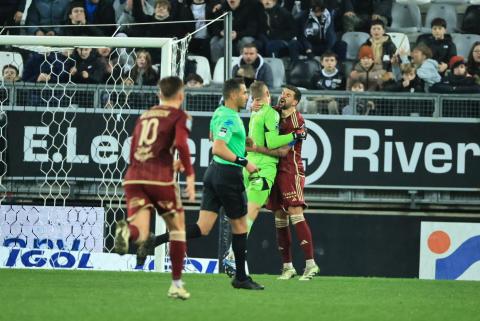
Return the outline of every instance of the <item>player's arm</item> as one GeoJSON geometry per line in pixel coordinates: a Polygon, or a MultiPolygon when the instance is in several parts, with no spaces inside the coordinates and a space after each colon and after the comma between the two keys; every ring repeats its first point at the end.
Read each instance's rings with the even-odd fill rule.
{"type": "Polygon", "coordinates": [[[183,114],[176,123],[175,132],[175,146],[179,154],[179,157],[185,173],[187,186],[186,189],[189,201],[195,201],[195,178],[194,171],[193,167],[191,163],[190,153],[188,145],[189,130],[187,127],[187,114],[183,114]]]}
{"type": "Polygon", "coordinates": [[[277,157],[286,157],[290,151],[292,149],[291,148],[288,144],[287,146],[283,146],[279,148],[276,149],[272,149],[272,150],[265,147],[260,146],[256,146],[253,151],[270,156],[277,157]]]}
{"type": "Polygon", "coordinates": [[[272,150],[287,145],[295,139],[291,132],[282,136],[279,132],[279,127],[280,115],[272,109],[270,110],[272,111],[265,115],[265,140],[267,148],[272,150]]]}

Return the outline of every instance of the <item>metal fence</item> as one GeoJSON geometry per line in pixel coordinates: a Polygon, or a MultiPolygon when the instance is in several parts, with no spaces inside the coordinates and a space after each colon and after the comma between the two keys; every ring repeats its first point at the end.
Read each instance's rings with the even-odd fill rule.
{"type": "MultiPolygon", "coordinates": [[[[366,115],[371,116],[402,116],[480,118],[480,95],[411,94],[399,93],[375,92],[357,93],[342,91],[305,91],[299,108],[302,113],[309,114],[366,115]]],[[[131,109],[146,109],[158,102],[156,87],[119,86],[89,85],[73,85],[60,88],[45,86],[45,84],[18,83],[11,85],[5,84],[0,91],[0,101],[4,106],[32,106],[39,107],[46,106],[84,108],[108,108],[113,104],[112,100],[131,109]]],[[[211,86],[203,89],[188,89],[184,104],[187,111],[214,111],[222,99],[221,87],[211,86]]],[[[281,91],[272,91],[272,100],[276,103],[281,91]]]]}

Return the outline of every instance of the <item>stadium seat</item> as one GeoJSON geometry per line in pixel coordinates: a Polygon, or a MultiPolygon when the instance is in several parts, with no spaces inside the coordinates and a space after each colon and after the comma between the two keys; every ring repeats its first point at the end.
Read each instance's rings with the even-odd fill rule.
{"type": "Polygon", "coordinates": [[[388,34],[391,38],[397,48],[398,49],[396,50],[403,49],[405,52],[410,53],[410,43],[407,35],[403,33],[389,32],[388,33],[388,34]]]}
{"type": "Polygon", "coordinates": [[[467,59],[472,46],[476,41],[480,41],[480,35],[472,34],[463,34],[455,33],[453,34],[452,35],[452,39],[456,46],[457,50],[457,54],[464,57],[466,59],[467,59]]]}
{"type": "Polygon", "coordinates": [[[357,60],[358,58],[358,53],[359,49],[369,38],[369,34],[364,32],[347,32],[343,34],[342,39],[344,41],[347,43],[347,55],[346,55],[348,60],[357,60]]]}
{"type": "Polygon", "coordinates": [[[447,4],[460,5],[469,3],[469,0],[432,0],[432,3],[442,3],[447,4]]]}
{"type": "Polygon", "coordinates": [[[404,4],[413,3],[417,4],[418,5],[423,5],[431,3],[431,0],[397,0],[396,3],[404,4]]]}
{"type": "Polygon", "coordinates": [[[455,6],[450,4],[436,4],[432,3],[429,7],[427,12],[425,21],[424,28],[422,28],[422,32],[427,33],[431,33],[431,21],[436,18],[440,17],[446,20],[447,24],[447,31],[450,33],[454,32],[458,29],[457,26],[457,14],[455,6]]]}
{"type": "Polygon", "coordinates": [[[273,74],[274,78],[274,83],[273,87],[275,88],[279,88],[284,84],[286,83],[285,67],[283,62],[282,59],[276,58],[264,58],[265,62],[269,64],[272,69],[273,74]]]}
{"type": "Polygon", "coordinates": [[[189,55],[188,58],[195,60],[197,63],[197,74],[202,77],[205,86],[209,85],[211,81],[211,74],[210,65],[208,60],[206,57],[193,55],[189,55]]]}
{"type": "Polygon", "coordinates": [[[410,33],[419,31],[421,27],[421,13],[418,4],[410,2],[406,4],[394,3],[392,9],[392,22],[391,26],[388,30],[407,33],[410,33]]]}
{"type": "MultiPolygon", "coordinates": [[[[221,57],[217,62],[214,70],[212,82],[218,84],[223,83],[224,81],[224,57],[221,57]]],[[[240,58],[238,57],[232,57],[232,69],[235,64],[237,64],[240,58]]]]}
{"type": "Polygon", "coordinates": [[[19,69],[19,74],[20,78],[22,76],[23,68],[23,61],[22,57],[19,53],[15,52],[1,52],[0,50],[0,73],[3,68],[4,65],[11,64],[15,66],[19,69]]]}

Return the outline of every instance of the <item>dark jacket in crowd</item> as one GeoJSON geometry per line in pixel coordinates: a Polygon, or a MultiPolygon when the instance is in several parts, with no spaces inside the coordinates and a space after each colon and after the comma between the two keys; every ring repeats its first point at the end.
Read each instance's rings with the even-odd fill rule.
{"type": "Polygon", "coordinates": [[[17,11],[24,12],[25,10],[26,0],[3,0],[1,1],[0,2],[0,27],[6,25],[12,25],[13,23],[13,17],[17,11]]]}
{"type": "Polygon", "coordinates": [[[26,23],[27,26],[33,26],[28,28],[28,34],[34,35],[39,29],[46,33],[53,30],[56,34],[60,34],[60,27],[52,28],[40,27],[43,25],[60,25],[64,24],[67,18],[67,12],[70,6],[70,1],[62,0],[33,0],[29,8],[26,23]]]}
{"type": "Polygon", "coordinates": [[[312,80],[312,89],[321,90],[345,90],[346,86],[346,81],[345,77],[343,73],[337,69],[334,73],[330,74],[326,73],[323,68],[319,73],[315,74],[312,80]]]}
{"type": "Polygon", "coordinates": [[[277,4],[273,8],[265,10],[267,17],[267,35],[268,39],[273,40],[280,40],[289,41],[293,39],[296,35],[295,23],[292,14],[284,8],[277,4]]]}
{"type": "MultiPolygon", "coordinates": [[[[393,42],[391,38],[387,33],[383,36],[386,37],[385,40],[382,45],[382,53],[381,62],[384,70],[388,71],[392,71],[392,66],[391,61],[392,57],[396,54],[397,49],[396,45],[393,42]]],[[[373,48],[372,43],[372,39],[370,38],[362,45],[367,45],[373,48]]],[[[375,50],[374,53],[375,55],[375,50]]]]}
{"type": "Polygon", "coordinates": [[[470,93],[480,93],[480,85],[476,85],[476,80],[474,77],[466,76],[455,76],[452,72],[448,72],[445,77],[443,77],[441,82],[437,84],[432,87],[431,91],[439,93],[453,93],[457,94],[470,93]]]}
{"type": "Polygon", "coordinates": [[[371,15],[375,14],[386,17],[390,25],[392,19],[391,12],[392,10],[393,0],[344,0],[344,12],[352,11],[358,15],[371,15]]]}
{"type": "Polygon", "coordinates": [[[83,36],[98,37],[105,36],[101,30],[101,29],[95,26],[90,26],[86,25],[80,26],[73,26],[71,22],[70,20],[66,25],[67,25],[65,28],[64,26],[60,32],[60,35],[67,36],[83,36]]]}
{"type": "Polygon", "coordinates": [[[328,10],[325,10],[321,17],[317,17],[312,11],[305,11],[298,20],[297,27],[298,28],[297,32],[299,41],[302,43],[304,48],[308,49],[312,49],[312,46],[325,45],[329,50],[333,47],[336,41],[336,36],[331,14],[328,10]]]}
{"type": "Polygon", "coordinates": [[[431,49],[433,54],[432,59],[433,59],[440,63],[444,63],[448,64],[450,60],[453,56],[457,55],[457,51],[456,46],[453,42],[452,37],[448,34],[446,34],[443,40],[436,40],[432,34],[425,34],[420,36],[417,40],[417,45],[421,43],[425,44],[427,46],[431,49]]]}
{"type": "Polygon", "coordinates": [[[424,93],[425,91],[425,84],[423,80],[418,77],[415,77],[414,79],[410,81],[409,85],[406,87],[403,86],[403,78],[398,81],[390,80],[384,83],[383,86],[383,91],[394,92],[399,92],[420,93],[424,93]]]}
{"type": "Polygon", "coordinates": [[[74,83],[84,83],[95,84],[100,83],[104,80],[106,72],[106,67],[101,59],[92,51],[90,55],[87,59],[83,59],[79,56],[76,50],[72,56],[72,59],[76,61],[75,66],[77,70],[76,74],[71,76],[74,83]],[[82,71],[88,71],[89,76],[86,80],[82,76],[82,71]]]}
{"type": "Polygon", "coordinates": [[[50,77],[49,83],[65,83],[69,81],[69,71],[75,64],[73,60],[58,52],[52,52],[45,58],[44,54],[32,53],[27,60],[24,67],[22,78],[23,82],[29,82],[36,83],[40,73],[48,74],[50,77]]]}
{"type": "MultiPolygon", "coordinates": [[[[115,13],[112,3],[114,1],[106,0],[100,0],[99,4],[94,4],[89,1],[86,2],[86,8],[87,24],[116,24],[115,13]]],[[[101,31],[104,36],[112,36],[116,29],[115,25],[108,27],[98,27],[101,31]]]]}
{"type": "Polygon", "coordinates": [[[475,63],[475,61],[470,62],[469,60],[466,65],[467,67],[467,71],[470,75],[480,77],[480,63],[475,63]]]}
{"type": "MultiPolygon", "coordinates": [[[[219,16],[225,12],[232,11],[233,20],[231,29],[237,33],[236,41],[244,37],[253,37],[255,38],[266,33],[267,29],[266,16],[265,10],[260,1],[254,0],[241,0],[239,7],[233,11],[225,0],[222,5],[221,9],[216,12],[216,16],[219,16]]],[[[223,23],[217,23],[212,25],[211,34],[218,37],[223,29],[223,23]]]]}
{"type": "MultiPolygon", "coordinates": [[[[273,88],[274,83],[273,78],[273,73],[271,68],[268,64],[264,62],[264,60],[262,56],[258,55],[258,57],[253,64],[254,69],[255,68],[256,72],[255,76],[255,80],[263,81],[269,88],[273,88]]],[[[233,75],[236,75],[240,67],[245,64],[244,60],[240,59],[237,65],[234,66],[232,72],[233,75]]]]}

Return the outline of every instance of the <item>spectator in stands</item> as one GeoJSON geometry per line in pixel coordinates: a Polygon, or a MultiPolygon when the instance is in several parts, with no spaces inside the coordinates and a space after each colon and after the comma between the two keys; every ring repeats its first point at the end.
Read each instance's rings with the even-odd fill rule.
{"type": "Polygon", "coordinates": [[[239,78],[243,78],[245,84],[248,89],[255,80],[256,71],[255,69],[252,65],[248,64],[245,64],[240,66],[234,75],[239,78]]]}
{"type": "MultiPolygon", "coordinates": [[[[277,3],[277,0],[262,0],[262,3],[265,9],[267,16],[267,29],[266,34],[267,38],[266,49],[266,56],[271,57],[283,57],[287,51],[290,54],[289,45],[296,36],[295,22],[291,13],[277,3]]],[[[290,55],[290,59],[298,58],[290,55]]]]}
{"type": "Polygon", "coordinates": [[[60,0],[34,0],[31,4],[28,10],[26,25],[29,26],[27,30],[28,34],[33,35],[46,36],[56,35],[60,34],[61,28],[59,27],[42,27],[48,25],[63,25],[66,20],[68,10],[70,6],[70,1],[60,0]]]}
{"type": "Polygon", "coordinates": [[[392,63],[395,62],[395,58],[397,53],[397,49],[395,45],[391,39],[389,35],[385,34],[385,25],[383,21],[379,19],[371,21],[370,34],[371,37],[364,43],[373,49],[375,63],[382,65],[384,70],[391,72],[392,70],[392,63]]]}
{"type": "Polygon", "coordinates": [[[20,79],[19,75],[19,71],[17,67],[11,64],[6,64],[8,65],[4,65],[2,69],[2,77],[4,82],[8,83],[12,83],[17,81],[20,79]]]}
{"type": "Polygon", "coordinates": [[[418,44],[412,51],[412,60],[414,64],[417,69],[417,76],[425,82],[426,87],[425,91],[428,92],[431,86],[441,81],[441,77],[438,71],[438,64],[436,60],[431,59],[432,55],[430,48],[423,44],[418,44]]]}
{"type": "Polygon", "coordinates": [[[298,56],[302,53],[306,54],[309,58],[313,58],[316,55],[320,56],[326,51],[332,51],[336,53],[339,60],[341,61],[345,60],[347,44],[343,41],[337,41],[337,38],[332,21],[332,17],[322,0],[313,0],[311,9],[303,13],[298,20],[298,28],[297,32],[298,36],[298,41],[294,41],[290,47],[292,57],[298,59],[298,56]]]}
{"type": "Polygon", "coordinates": [[[431,21],[432,34],[427,34],[421,35],[417,40],[417,44],[423,43],[431,49],[432,53],[432,59],[436,60],[439,64],[439,71],[442,75],[448,68],[448,64],[451,58],[457,54],[456,46],[453,42],[452,37],[448,34],[446,34],[447,30],[447,25],[446,21],[442,18],[436,18],[431,21]]]}
{"type": "Polygon", "coordinates": [[[159,75],[157,71],[152,67],[152,59],[150,53],[144,50],[137,51],[137,56],[135,65],[124,77],[126,78],[125,82],[127,85],[148,86],[155,86],[159,79],[159,75]]]}
{"type": "MultiPolygon", "coordinates": [[[[258,0],[226,0],[215,12],[218,16],[226,12],[231,11],[233,16],[232,29],[232,38],[234,51],[234,55],[240,52],[243,47],[247,44],[252,43],[263,36],[266,31],[266,17],[263,5],[258,0]]],[[[213,37],[210,41],[211,55],[212,64],[216,64],[219,58],[223,56],[224,46],[224,39],[223,24],[214,24],[211,33],[213,37]]]]}
{"type": "Polygon", "coordinates": [[[435,92],[448,93],[480,93],[480,86],[476,84],[476,79],[469,74],[468,75],[465,61],[462,56],[453,56],[449,63],[449,70],[443,78],[440,84],[437,84],[434,89],[435,92]]]}
{"type": "Polygon", "coordinates": [[[351,89],[354,82],[359,81],[363,83],[365,91],[374,91],[379,90],[383,82],[389,80],[385,77],[386,73],[381,64],[375,63],[374,58],[374,54],[372,48],[365,45],[360,48],[359,53],[359,62],[354,67],[347,81],[347,88],[351,89]]]}
{"type": "Polygon", "coordinates": [[[208,59],[210,59],[210,40],[208,30],[208,28],[203,28],[206,24],[204,20],[213,18],[213,9],[210,0],[187,0],[192,3],[190,3],[189,7],[193,18],[196,22],[195,23],[194,30],[201,30],[194,34],[189,44],[189,52],[195,54],[206,57],[208,59]]]}
{"type": "Polygon", "coordinates": [[[467,66],[467,72],[477,79],[477,83],[480,83],[480,41],[478,41],[473,44],[468,57],[467,66]]]}
{"type": "Polygon", "coordinates": [[[343,28],[344,32],[359,31],[367,31],[370,25],[370,22],[374,20],[381,20],[384,26],[391,23],[392,0],[344,0],[343,3],[344,6],[343,11],[343,28]]]}
{"type": "Polygon", "coordinates": [[[330,51],[326,51],[321,57],[321,62],[322,68],[320,72],[315,75],[312,79],[312,89],[323,90],[345,90],[345,76],[337,67],[338,62],[336,54],[330,51]]]}
{"type": "Polygon", "coordinates": [[[34,82],[67,83],[69,80],[70,75],[68,71],[74,66],[74,60],[70,57],[72,52],[68,51],[63,52],[51,52],[45,55],[37,53],[32,53],[25,63],[22,78],[23,82],[34,82]]]}
{"type": "Polygon", "coordinates": [[[106,71],[105,66],[102,61],[91,48],[77,48],[73,54],[72,58],[75,62],[75,66],[70,69],[71,76],[73,83],[80,83],[97,84],[102,82],[105,78],[106,71]]]}
{"type": "Polygon", "coordinates": [[[102,32],[98,27],[92,26],[87,26],[87,22],[85,9],[83,1],[72,1],[68,13],[68,20],[66,24],[68,26],[61,29],[61,34],[65,36],[105,36],[102,32]]]}
{"type": "Polygon", "coordinates": [[[271,67],[264,60],[262,56],[258,53],[258,49],[254,43],[250,43],[245,45],[242,50],[242,55],[237,65],[234,66],[232,73],[237,74],[238,69],[244,65],[250,65],[254,68],[255,72],[255,80],[263,81],[269,88],[273,88],[273,73],[271,67]]]}
{"type": "Polygon", "coordinates": [[[204,84],[204,82],[203,78],[199,75],[195,73],[192,73],[188,75],[185,80],[186,86],[188,88],[203,88],[204,84]]]}
{"type": "MultiPolygon", "coordinates": [[[[87,24],[116,24],[115,13],[111,0],[84,0],[86,12],[87,24]]],[[[107,26],[103,27],[99,27],[103,35],[108,36],[112,36],[115,31],[116,27],[114,26],[107,26]]]]}
{"type": "MultiPolygon", "coordinates": [[[[135,22],[140,23],[148,22],[150,23],[173,22],[177,20],[192,20],[193,18],[187,6],[181,5],[182,13],[175,17],[172,13],[172,6],[169,0],[157,0],[155,3],[154,15],[148,15],[144,13],[144,8],[146,5],[145,0],[133,0],[132,14],[135,19],[135,22]]],[[[192,30],[188,29],[189,24],[171,24],[166,25],[152,24],[148,25],[138,26],[130,30],[130,36],[145,37],[170,38],[176,37],[181,38],[183,37],[192,30]]],[[[161,59],[161,49],[155,49],[151,51],[153,63],[160,63],[161,59]]]]}
{"type": "Polygon", "coordinates": [[[425,85],[422,79],[418,78],[416,73],[416,69],[414,65],[409,63],[410,64],[405,64],[401,66],[402,79],[396,81],[392,79],[384,83],[383,88],[384,91],[399,92],[421,93],[425,92],[425,85]]]}
{"type": "MultiPolygon", "coordinates": [[[[19,25],[22,19],[26,4],[26,0],[3,0],[0,4],[0,27],[7,26],[19,25]]],[[[19,34],[15,29],[7,30],[11,34],[19,34]]]]}
{"type": "MultiPolygon", "coordinates": [[[[355,108],[351,105],[346,105],[342,110],[342,115],[355,115],[353,114],[362,115],[367,115],[372,114],[375,110],[375,104],[372,100],[368,101],[364,99],[357,99],[356,102],[355,108]]],[[[351,91],[356,93],[365,91],[365,84],[361,81],[357,80],[352,82],[351,91]]]]}

